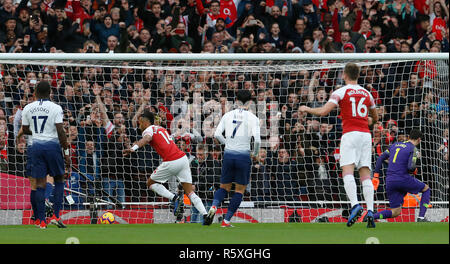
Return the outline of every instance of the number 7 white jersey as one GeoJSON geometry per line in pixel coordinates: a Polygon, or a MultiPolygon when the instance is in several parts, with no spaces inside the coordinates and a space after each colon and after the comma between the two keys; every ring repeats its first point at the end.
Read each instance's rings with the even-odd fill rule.
{"type": "Polygon", "coordinates": [[[334,91],[330,97],[329,102],[332,102],[339,106],[341,112],[340,114],[342,118],[343,126],[343,134],[353,131],[357,131],[370,133],[370,130],[368,126],[368,118],[369,110],[376,107],[373,97],[369,91],[358,85],[347,85],[334,91]]]}
{"type": "Polygon", "coordinates": [[[33,144],[36,142],[48,142],[50,141],[59,143],[58,135],[55,124],[63,123],[63,116],[64,116],[62,108],[58,105],[48,100],[39,100],[29,104],[24,107],[22,114],[22,125],[29,126],[32,133],[33,144]]]}
{"type": "Polygon", "coordinates": [[[217,128],[216,128],[214,136],[225,145],[225,151],[231,151],[237,153],[244,153],[249,154],[251,150],[250,142],[252,137],[254,137],[254,142],[259,144],[260,140],[260,128],[259,119],[252,113],[246,110],[242,109],[236,109],[226,113],[222,118],[217,128]],[[222,135],[223,131],[225,131],[225,139],[222,135]]]}

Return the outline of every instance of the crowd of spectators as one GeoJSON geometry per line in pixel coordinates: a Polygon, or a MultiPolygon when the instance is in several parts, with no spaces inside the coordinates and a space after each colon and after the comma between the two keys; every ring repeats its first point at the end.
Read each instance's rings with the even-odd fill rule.
{"type": "MultiPolygon", "coordinates": [[[[342,131],[340,114],[336,109],[329,116],[318,118],[307,115],[298,110],[301,104],[317,107],[325,104],[332,92],[342,86],[341,69],[282,72],[250,73],[180,71],[87,66],[47,66],[3,64],[1,68],[0,93],[0,149],[2,153],[2,171],[25,177],[26,141],[24,137],[15,142],[15,136],[19,125],[14,125],[17,112],[32,100],[32,93],[37,81],[48,80],[53,86],[51,99],[63,107],[65,125],[71,148],[72,166],[81,171],[82,175],[72,168],[69,187],[76,191],[83,191],[91,180],[90,192],[100,187],[123,202],[160,201],[146,186],[146,180],[161,162],[157,154],[149,145],[129,157],[122,157],[122,150],[131,146],[141,135],[138,125],[138,117],[146,108],[158,114],[157,123],[169,130],[178,146],[187,154],[191,164],[194,186],[203,199],[209,204],[220,183],[221,165],[223,146],[213,138],[213,132],[222,114],[234,106],[235,92],[240,89],[251,89],[254,98],[250,108],[261,119],[263,143],[259,156],[253,160],[251,181],[245,198],[255,201],[280,201],[321,200],[336,201],[345,200],[339,173],[339,141],[342,131]]],[[[405,140],[410,128],[419,127],[424,131],[425,139],[421,146],[423,167],[419,177],[435,188],[436,195],[445,193],[441,169],[448,166],[448,92],[445,82],[426,73],[422,75],[419,61],[362,66],[359,83],[373,94],[378,107],[380,121],[372,127],[374,161],[392,142],[405,140]]],[[[377,194],[380,200],[385,198],[383,181],[377,194]]],[[[176,181],[170,181],[167,186],[175,193],[178,187],[176,181]]]]}
{"type": "MultiPolygon", "coordinates": [[[[220,182],[220,172],[223,147],[212,137],[214,126],[222,114],[231,108],[237,89],[250,89],[254,97],[253,107],[265,103],[264,114],[256,113],[270,132],[264,136],[265,144],[253,162],[251,181],[245,199],[256,201],[346,200],[339,178],[339,140],[342,130],[339,114],[336,110],[328,117],[314,118],[297,111],[300,104],[318,107],[327,102],[332,91],[343,86],[340,69],[305,70],[282,72],[234,72],[170,70],[159,70],[117,66],[99,67],[94,65],[78,66],[6,64],[0,64],[0,129],[1,171],[25,177],[26,139],[15,140],[14,118],[18,110],[31,101],[34,88],[38,81],[47,79],[52,85],[52,100],[63,106],[65,127],[71,144],[72,165],[83,173],[72,171],[67,183],[73,190],[98,189],[98,185],[86,185],[91,179],[99,183],[103,189],[123,202],[144,202],[162,200],[146,188],[146,180],[160,163],[158,155],[148,146],[129,157],[122,157],[122,150],[139,139],[138,116],[146,107],[158,114],[158,123],[169,129],[177,143],[190,159],[194,185],[200,197],[209,203],[220,182]]],[[[13,0],[0,0],[0,52],[181,52],[239,53],[260,52],[448,52],[448,1],[441,0],[351,1],[313,1],[309,0],[263,1],[240,0],[234,19],[223,14],[224,1],[181,0],[148,2],[144,0],[100,1],[59,1],[23,0],[15,4],[13,0]]],[[[448,78],[448,62],[418,61],[362,66],[359,83],[373,94],[379,110],[379,122],[372,127],[374,159],[394,141],[404,139],[410,128],[421,127],[426,137],[422,146],[424,170],[420,175],[433,188],[439,182],[437,169],[448,166],[448,92],[441,78],[448,78]],[[446,72],[437,72],[438,63],[446,63],[447,77],[437,76],[446,72]]],[[[382,182],[377,197],[385,200],[382,182]]],[[[170,181],[169,188],[175,192],[178,186],[170,181]]],[[[245,62],[234,62],[234,67],[245,66],[245,62]]]]}

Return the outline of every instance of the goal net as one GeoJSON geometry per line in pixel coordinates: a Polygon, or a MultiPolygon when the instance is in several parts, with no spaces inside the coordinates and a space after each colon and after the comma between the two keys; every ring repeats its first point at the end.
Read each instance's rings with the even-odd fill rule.
{"type": "MultiPolygon", "coordinates": [[[[158,196],[146,186],[147,180],[162,160],[149,145],[128,157],[122,157],[122,150],[141,138],[137,117],[147,108],[158,114],[157,122],[169,131],[173,140],[188,155],[195,191],[209,209],[215,190],[219,189],[224,146],[212,137],[222,115],[236,106],[236,92],[241,89],[249,89],[254,97],[249,109],[260,119],[262,143],[259,156],[253,160],[250,183],[244,196],[244,200],[235,216],[236,222],[346,222],[350,205],[344,190],[339,163],[339,148],[342,126],[339,110],[320,118],[303,114],[298,109],[300,105],[319,107],[326,103],[332,91],[343,86],[342,69],[348,61],[356,62],[362,68],[358,83],[369,91],[376,101],[380,121],[372,127],[372,169],[379,155],[394,142],[405,140],[411,128],[420,128],[425,137],[420,145],[419,171],[416,177],[430,186],[432,208],[428,209],[427,218],[433,221],[448,221],[448,148],[449,122],[448,59],[447,54],[288,54],[235,54],[228,56],[212,54],[76,54],[0,54],[0,148],[1,152],[0,199],[0,224],[30,224],[31,211],[27,165],[27,138],[15,139],[20,125],[17,113],[30,101],[37,82],[47,79],[52,85],[51,99],[64,108],[64,123],[70,144],[72,165],[67,171],[64,206],[61,219],[70,224],[96,223],[97,217],[106,211],[114,212],[118,223],[173,223],[175,219],[169,201],[158,196]]],[[[420,196],[407,193],[401,215],[388,221],[416,221],[420,196]]],[[[390,208],[384,180],[387,166],[383,166],[380,186],[375,194],[376,210],[390,208]]],[[[201,222],[201,218],[185,197],[184,222],[201,222]]],[[[173,193],[179,190],[179,183],[174,179],[164,184],[173,193]]],[[[228,197],[216,215],[217,221],[226,212],[228,197]]],[[[356,172],[359,200],[364,205],[361,186],[356,172]]],[[[52,202],[51,183],[47,192],[48,202],[52,202]]]]}

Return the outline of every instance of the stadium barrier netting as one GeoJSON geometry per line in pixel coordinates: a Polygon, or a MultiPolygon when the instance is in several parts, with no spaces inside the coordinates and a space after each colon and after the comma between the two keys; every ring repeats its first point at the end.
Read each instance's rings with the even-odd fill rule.
{"type": "MultiPolygon", "coordinates": [[[[169,130],[172,138],[189,157],[195,190],[208,209],[212,202],[213,193],[220,186],[221,164],[224,146],[213,138],[214,131],[224,113],[235,107],[235,94],[238,89],[252,90],[253,101],[249,109],[260,119],[262,143],[259,155],[253,162],[250,182],[235,221],[250,222],[344,222],[350,206],[344,190],[339,165],[339,144],[342,133],[342,123],[338,108],[326,117],[313,117],[297,111],[300,105],[321,106],[327,102],[331,92],[343,86],[342,69],[348,61],[356,62],[362,68],[358,83],[369,91],[375,99],[379,114],[379,122],[372,127],[373,169],[379,155],[396,141],[405,140],[411,128],[420,128],[425,135],[420,147],[419,170],[415,177],[431,186],[431,206],[426,217],[433,221],[448,221],[448,141],[449,127],[448,54],[200,54],[59,54],[0,54],[0,148],[1,152],[0,199],[0,224],[30,224],[29,182],[26,176],[27,138],[15,139],[20,125],[16,114],[30,101],[37,82],[47,79],[52,85],[51,99],[63,107],[65,128],[71,145],[71,168],[67,168],[64,208],[61,218],[69,224],[84,223],[96,223],[97,216],[106,211],[114,212],[118,223],[169,223],[175,221],[169,201],[156,195],[146,187],[147,179],[160,163],[160,158],[149,145],[128,157],[122,157],[122,150],[141,138],[141,132],[138,127],[138,117],[146,108],[158,114],[158,123],[169,130]]],[[[415,221],[421,195],[406,194],[402,215],[388,221],[415,221]]],[[[383,166],[380,186],[374,195],[377,210],[390,207],[385,192],[385,174],[387,166],[383,166]]],[[[185,222],[200,222],[201,218],[185,198],[185,222]]],[[[174,179],[165,184],[173,193],[179,190],[178,182],[174,179]]],[[[227,198],[215,217],[219,220],[226,209],[227,198]]],[[[362,188],[356,176],[359,195],[362,188]]],[[[51,191],[47,197],[51,204],[51,191]]],[[[362,194],[359,199],[364,204],[362,194]]]]}

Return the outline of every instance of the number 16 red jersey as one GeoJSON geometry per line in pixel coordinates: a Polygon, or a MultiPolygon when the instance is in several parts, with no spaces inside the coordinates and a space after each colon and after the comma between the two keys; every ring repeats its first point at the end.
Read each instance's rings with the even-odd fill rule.
{"type": "Polygon", "coordinates": [[[376,107],[376,105],[372,96],[369,91],[358,85],[347,85],[334,91],[330,97],[329,102],[333,102],[340,107],[343,125],[343,134],[353,131],[357,131],[370,133],[370,130],[368,126],[368,119],[369,109],[372,109],[376,107]]]}
{"type": "Polygon", "coordinates": [[[150,144],[155,150],[162,158],[164,162],[167,161],[171,161],[179,159],[186,155],[185,153],[179,149],[165,128],[158,126],[152,125],[146,128],[142,134],[143,136],[150,135],[152,138],[150,144]]]}

